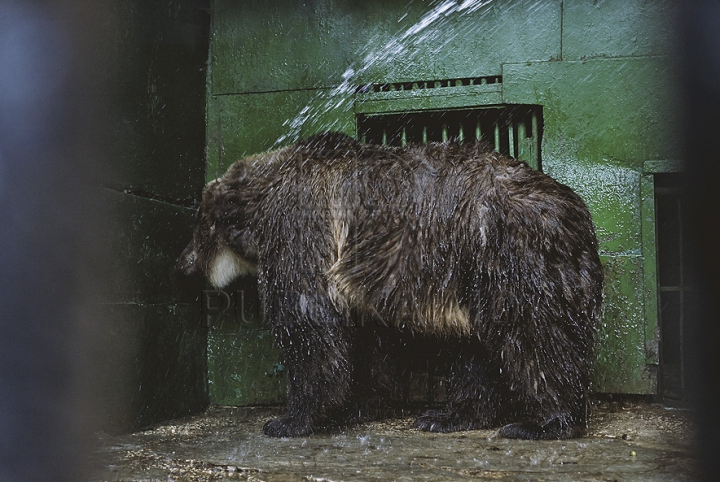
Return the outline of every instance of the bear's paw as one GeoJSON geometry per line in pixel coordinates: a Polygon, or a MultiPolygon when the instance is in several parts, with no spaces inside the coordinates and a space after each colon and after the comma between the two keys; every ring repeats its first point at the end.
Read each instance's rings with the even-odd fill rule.
{"type": "Polygon", "coordinates": [[[503,426],[499,431],[498,436],[504,438],[534,440],[554,440],[574,438],[580,437],[584,435],[584,428],[559,422],[557,419],[543,426],[528,422],[518,423],[514,423],[503,426]]]}
{"type": "Polygon", "coordinates": [[[445,433],[486,428],[487,425],[476,419],[449,409],[443,410],[429,410],[415,420],[415,427],[423,431],[445,433]]]}
{"type": "Polygon", "coordinates": [[[267,421],[263,428],[263,433],[268,436],[273,437],[298,437],[308,435],[313,433],[312,427],[308,423],[304,423],[294,418],[288,416],[267,421]]]}

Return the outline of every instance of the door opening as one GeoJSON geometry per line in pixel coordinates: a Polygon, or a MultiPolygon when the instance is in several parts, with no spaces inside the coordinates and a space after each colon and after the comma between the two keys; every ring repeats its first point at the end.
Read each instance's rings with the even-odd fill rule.
{"type": "Polygon", "coordinates": [[[658,275],[658,314],[660,325],[660,395],[663,401],[671,403],[686,401],[692,398],[693,388],[688,372],[689,362],[695,354],[692,347],[697,336],[696,329],[696,318],[697,294],[687,267],[690,265],[685,220],[683,214],[682,183],[682,174],[675,172],[655,174],[655,197],[658,275]]]}

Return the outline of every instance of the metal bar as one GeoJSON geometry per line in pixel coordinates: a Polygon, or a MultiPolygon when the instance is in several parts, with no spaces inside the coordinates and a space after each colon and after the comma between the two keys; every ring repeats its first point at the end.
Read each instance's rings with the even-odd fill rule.
{"type": "Polygon", "coordinates": [[[525,122],[521,119],[517,127],[518,128],[517,139],[518,151],[515,156],[519,158],[525,154],[524,149],[524,144],[527,138],[526,133],[525,122]]]}
{"type": "Polygon", "coordinates": [[[531,123],[533,143],[532,142],[533,150],[532,154],[537,169],[541,171],[541,166],[540,159],[541,155],[540,146],[539,123],[537,112],[533,110],[531,119],[531,123]]]}
{"type": "Polygon", "coordinates": [[[646,362],[651,365],[658,365],[660,361],[658,332],[660,320],[658,300],[660,296],[657,275],[656,209],[655,205],[654,180],[652,175],[642,175],[640,183],[642,223],[641,228],[643,263],[644,290],[645,334],[646,362]]]}
{"type": "Polygon", "coordinates": [[[678,195],[681,193],[681,189],[676,187],[656,187],[654,191],[658,194],[671,195],[678,195]]]}
{"type": "Polygon", "coordinates": [[[516,151],[514,143],[515,139],[514,132],[514,124],[512,121],[508,126],[508,153],[510,157],[517,157],[516,155],[516,151]]]}
{"type": "Polygon", "coordinates": [[[683,287],[681,286],[660,286],[659,289],[662,292],[678,292],[683,291],[683,287]]]}
{"type": "MultiPolygon", "coordinates": [[[[679,293],[680,312],[679,313],[679,332],[680,354],[680,384],[682,392],[682,397],[684,400],[686,396],[685,377],[685,357],[684,344],[685,302],[684,289],[681,289],[679,293]]],[[[677,204],[677,211],[679,231],[678,235],[679,261],[680,286],[684,288],[685,278],[684,268],[683,229],[682,202],[680,197],[678,197],[677,204]]]]}

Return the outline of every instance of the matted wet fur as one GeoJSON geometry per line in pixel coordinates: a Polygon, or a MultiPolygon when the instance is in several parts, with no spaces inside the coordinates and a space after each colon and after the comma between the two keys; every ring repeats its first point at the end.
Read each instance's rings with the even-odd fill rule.
{"type": "Polygon", "coordinates": [[[582,435],[586,426],[590,366],[594,334],[601,307],[603,277],[593,223],[585,204],[572,190],[522,163],[477,145],[435,143],[397,148],[362,144],[340,133],[317,135],[283,149],[251,157],[235,163],[222,178],[206,185],[194,238],[177,263],[186,273],[203,272],[220,288],[240,274],[256,271],[265,312],[281,349],[288,376],[288,415],[265,424],[264,431],[269,436],[298,436],[383,416],[395,387],[393,357],[400,351],[392,333],[422,336],[453,354],[446,407],[420,415],[415,425],[422,430],[441,432],[498,427],[503,437],[535,439],[573,438],[582,435]]]}

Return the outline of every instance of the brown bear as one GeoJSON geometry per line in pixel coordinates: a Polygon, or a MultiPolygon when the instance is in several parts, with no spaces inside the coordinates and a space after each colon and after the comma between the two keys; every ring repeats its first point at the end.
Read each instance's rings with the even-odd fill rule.
{"type": "Polygon", "coordinates": [[[265,424],[264,431],[269,436],[300,436],[382,416],[393,388],[391,359],[398,346],[391,332],[424,338],[426,344],[441,346],[450,364],[446,407],[421,414],[415,425],[422,430],[441,432],[500,427],[499,436],[529,439],[557,439],[581,436],[586,428],[593,341],[601,307],[603,276],[592,218],[582,199],[568,187],[514,159],[497,154],[480,144],[438,143],[392,147],[364,144],[338,133],[316,135],[288,147],[237,161],[221,179],[210,182],[204,191],[194,237],[177,263],[185,273],[203,272],[217,288],[225,286],[239,275],[256,272],[264,310],[282,353],[288,377],[288,415],[265,424]]]}

